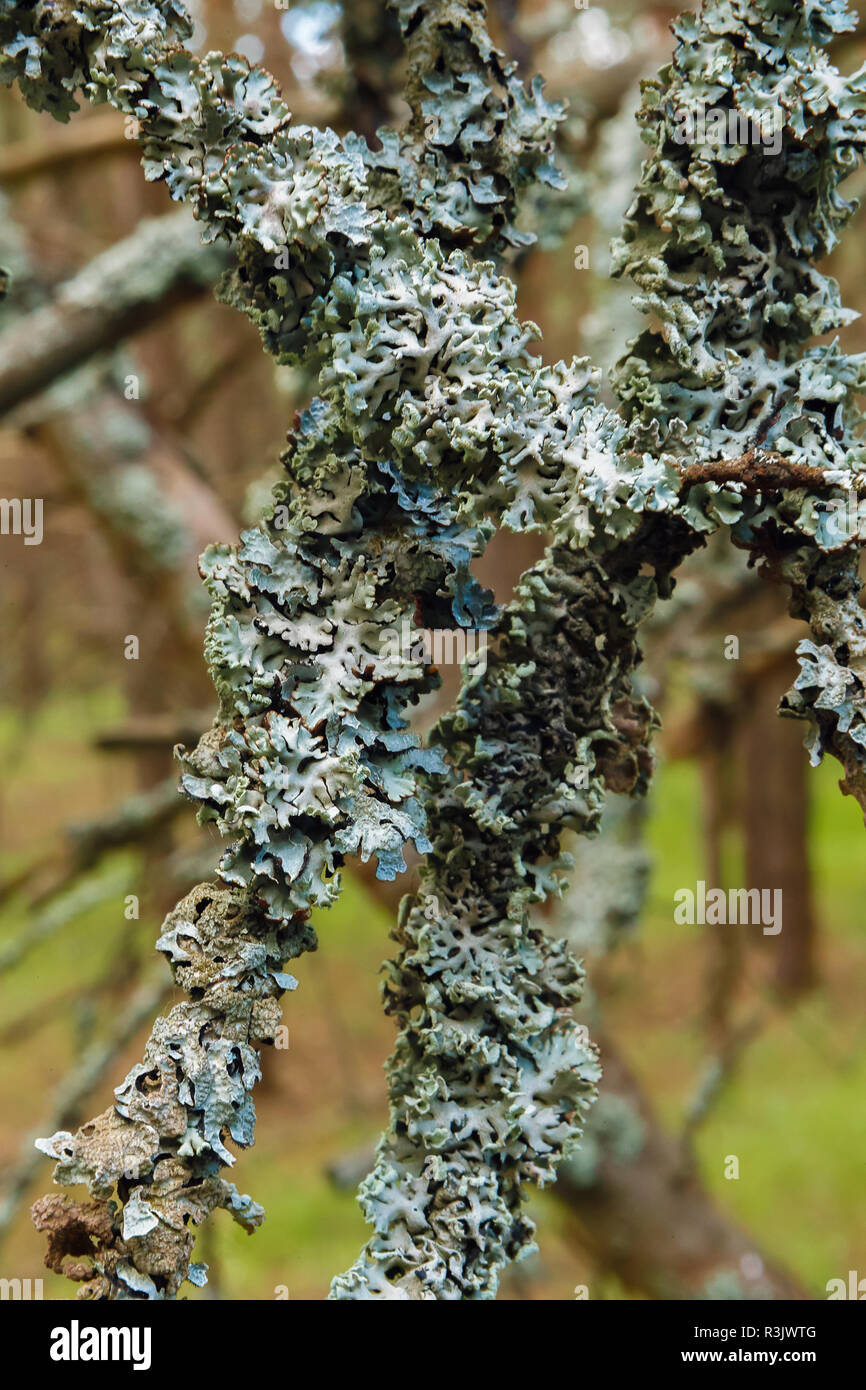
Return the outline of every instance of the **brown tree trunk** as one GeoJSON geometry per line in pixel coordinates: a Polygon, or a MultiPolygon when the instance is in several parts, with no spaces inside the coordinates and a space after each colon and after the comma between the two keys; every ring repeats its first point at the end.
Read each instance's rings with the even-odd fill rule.
{"type": "Polygon", "coordinates": [[[763,938],[774,950],[773,980],[780,994],[788,1000],[801,996],[817,983],[816,936],[808,852],[808,762],[802,746],[802,726],[775,713],[779,694],[791,684],[795,674],[789,659],[774,663],[755,681],[744,704],[740,728],[740,752],[743,764],[743,800],[742,813],[747,887],[782,891],[782,928],[778,935],[763,938]]]}

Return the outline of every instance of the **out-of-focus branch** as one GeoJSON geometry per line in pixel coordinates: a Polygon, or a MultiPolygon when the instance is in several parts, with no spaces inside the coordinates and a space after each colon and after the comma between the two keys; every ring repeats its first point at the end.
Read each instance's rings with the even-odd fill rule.
{"type": "Polygon", "coordinates": [[[5,1184],[5,1191],[0,1202],[0,1240],[5,1235],[30,1184],[42,1165],[44,1156],[33,1146],[35,1137],[76,1123],[84,1104],[123,1050],[159,1009],[173,988],[171,979],[162,978],[142,985],[121,1012],[108,1036],[92,1044],[59,1084],[51,1104],[33,1133],[27,1136],[22,1146],[20,1156],[5,1184]]]}
{"type": "Polygon", "coordinates": [[[150,609],[156,608],[192,671],[199,670],[205,599],[199,580],[197,558],[211,540],[230,540],[237,534],[238,524],[206,479],[197,472],[178,443],[147,423],[140,412],[109,388],[55,419],[52,415],[28,426],[27,434],[50,452],[51,458],[81,504],[91,512],[120,569],[135,586],[150,609]]]}
{"type": "Polygon", "coordinates": [[[16,966],[38,946],[49,940],[75,919],[115,895],[120,899],[126,880],[115,876],[91,882],[87,881],[74,887],[65,895],[35,915],[28,928],[3,946],[0,950],[0,975],[16,966]]]}
{"type": "Polygon", "coordinates": [[[17,185],[43,173],[55,171],[61,168],[65,172],[71,167],[82,162],[89,162],[99,155],[124,151],[139,156],[138,144],[126,136],[126,128],[122,119],[114,112],[101,112],[51,133],[50,139],[23,140],[0,152],[0,184],[7,187],[17,185]]]}
{"type": "Polygon", "coordinates": [[[109,349],[211,286],[228,263],[223,246],[202,247],[198,226],[182,211],[143,222],[134,233],[100,255],[59,289],[53,301],[17,321],[0,339],[0,414],[13,410],[98,352],[109,349]]]}
{"type": "Polygon", "coordinates": [[[29,892],[34,905],[41,905],[67,888],[73,880],[94,867],[104,855],[114,850],[144,843],[159,829],[170,822],[186,804],[178,792],[176,779],[171,777],[144,792],[128,798],[104,815],[66,829],[64,846],[57,852],[31,865],[0,885],[0,905],[17,891],[29,892]]]}
{"type": "MultiPolygon", "coordinates": [[[[0,1048],[18,1045],[80,1002],[82,998],[82,985],[78,982],[42,1000],[6,1021],[0,1031],[0,1048]]],[[[218,855],[218,846],[212,846],[198,851],[181,850],[171,854],[166,865],[166,887],[178,895],[186,894],[194,883],[213,873],[218,855]]],[[[125,984],[125,975],[115,953],[106,958],[105,967],[99,976],[86,986],[86,998],[93,1003],[106,995],[117,992],[118,986],[125,984]]],[[[178,798],[179,805],[185,804],[178,798]]]]}
{"type": "Polygon", "coordinates": [[[688,1106],[681,1136],[681,1147],[684,1166],[691,1171],[695,1166],[695,1140],[699,1131],[735,1077],[744,1054],[750,1044],[757,1036],[766,1022],[766,1016],[760,1012],[735,1029],[727,1031],[717,1056],[710,1059],[693,1097],[688,1106]]]}
{"type": "Polygon", "coordinates": [[[589,1182],[580,1166],[568,1162],[560,1168],[555,1190],[574,1219],[578,1239],[606,1270],[616,1274],[626,1286],[657,1300],[688,1300],[712,1298],[806,1299],[808,1295],[791,1275],[759,1252],[751,1236],[718,1208],[695,1174],[684,1175],[680,1145],[661,1130],[641,1087],[609,1038],[601,1040],[603,1076],[602,1095],[613,1096],[641,1123],[642,1141],[632,1152],[618,1154],[602,1145],[589,1182]]]}
{"type": "Polygon", "coordinates": [[[212,711],[193,711],[172,716],[168,715],[139,716],[101,731],[94,740],[94,746],[104,751],[123,752],[145,748],[173,748],[176,744],[193,745],[212,721],[212,711]]]}

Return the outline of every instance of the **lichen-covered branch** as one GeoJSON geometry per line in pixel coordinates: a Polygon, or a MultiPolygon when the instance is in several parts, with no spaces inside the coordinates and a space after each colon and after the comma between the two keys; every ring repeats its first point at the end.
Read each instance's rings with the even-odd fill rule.
{"type": "MultiPolygon", "coordinates": [[[[158,984],[144,984],[123,1006],[108,1036],[91,1044],[56,1088],[51,1105],[40,1129],[57,1129],[76,1120],[82,1107],[123,1049],[152,1018],[155,1010],[162,1004],[170,988],[170,983],[162,978],[158,984]]],[[[19,1159],[4,1176],[3,1191],[0,1201],[0,1243],[5,1236],[19,1204],[38,1171],[42,1158],[29,1136],[19,1159]]]]}
{"type": "MultiPolygon", "coordinates": [[[[603,785],[635,793],[646,783],[651,710],[630,691],[629,675],[639,656],[634,631],[656,592],[640,575],[654,553],[642,533],[603,562],[561,544],[524,577],[495,631],[497,645],[483,672],[469,670],[456,712],[444,718],[433,736],[448,754],[452,778],[430,798],[434,843],[417,897],[403,902],[397,933],[400,952],[385,985],[386,1006],[402,1026],[390,1067],[391,1125],[381,1144],[375,1170],[362,1185],[362,1204],[375,1233],[355,1267],[333,1284],[335,1297],[472,1298],[493,1296],[503,1264],[531,1249],[533,1229],[523,1210],[527,1182],[548,1182],[574,1144],[598,1074],[593,1049],[583,1042],[569,1011],[579,995],[580,973],[563,942],[548,937],[529,910],[557,888],[570,859],[560,855],[560,837],[567,828],[587,833],[597,829],[603,785]]],[[[689,542],[685,529],[673,523],[655,560],[672,566],[689,542]]]]}
{"type": "Polygon", "coordinates": [[[790,0],[754,0],[730,6],[704,4],[699,17],[684,16],[673,26],[678,42],[672,62],[647,89],[640,118],[651,149],[616,255],[616,270],[634,277],[641,309],[654,318],[620,364],[617,383],[634,443],[680,460],[689,497],[700,497],[703,480],[722,480],[739,500],[750,491],[759,507],[732,513],[733,539],[762,561],[767,574],[792,585],[792,613],[812,624],[812,638],[799,646],[802,672],[783,707],[815,725],[809,744],[814,762],[830,750],[846,769],[844,788],[864,803],[863,634],[856,575],[864,460],[861,419],[853,398],[866,387],[866,357],[844,355],[837,339],[811,346],[808,341],[851,322],[835,282],[816,265],[834,246],[853,209],[838,186],[858,163],[866,142],[866,68],[844,78],[829,63],[823,48],[857,23],[843,0],[815,6],[790,0]],[[748,140],[717,142],[697,135],[702,110],[722,112],[723,121],[747,121],[748,140]]]}
{"type": "MultiPolygon", "coordinates": [[[[634,346],[618,377],[625,424],[603,412],[583,412],[572,435],[553,432],[554,408],[536,434],[537,455],[569,497],[566,515],[571,537],[627,565],[638,537],[646,547],[629,596],[635,616],[685,552],[721,522],[734,526],[735,539],[757,551],[759,537],[777,531],[818,548],[847,545],[822,527],[825,490],[856,482],[844,466],[853,450],[851,397],[862,369],[833,349],[799,349],[798,342],[833,326],[834,289],[810,263],[821,241],[791,238],[789,203],[773,225],[773,202],[760,196],[765,181],[741,150],[730,162],[746,161],[724,185],[713,183],[709,160],[677,145],[652,100],[647,103],[658,154],[646,166],[620,261],[653,288],[642,305],[663,321],[634,346]],[[777,306],[778,283],[764,281],[765,266],[740,234],[756,202],[777,239],[787,238],[787,268],[795,292],[806,281],[816,290],[811,316],[777,306]],[[784,428],[773,379],[782,340],[797,393],[784,428]],[[729,187],[742,178],[743,214],[729,224],[724,215],[735,202],[729,187]],[[719,297],[715,279],[723,267],[732,277],[731,293],[719,297]],[[704,195],[707,224],[693,231],[704,195]]],[[[557,701],[537,699],[535,662],[510,668],[508,738],[498,738],[466,712],[495,685],[499,653],[487,677],[469,672],[455,727],[476,733],[475,757],[455,755],[461,773],[453,796],[438,792],[431,810],[434,844],[428,879],[416,903],[401,914],[401,952],[385,996],[404,1026],[390,1065],[392,1115],[375,1170],[362,1186],[362,1203],[376,1233],[353,1270],[334,1283],[335,1296],[461,1297],[491,1294],[501,1262],[525,1248],[528,1232],[519,1224],[520,1162],[508,1147],[499,1101],[492,1124],[472,1113],[480,1098],[514,1097],[489,1065],[485,1047],[495,1028],[504,948],[487,950],[485,938],[512,883],[506,865],[531,878],[521,836],[503,809],[510,793],[553,837],[570,822],[570,806],[533,781],[534,764],[521,757],[520,710],[525,699],[536,755],[557,722],[557,701]],[[465,974],[450,969],[452,959],[466,963],[465,974]],[[450,880],[468,862],[471,874],[450,880]],[[470,904],[469,927],[460,909],[470,904]]],[[[688,88],[696,69],[695,47],[706,38],[708,72],[717,56],[716,27],[737,34],[728,44],[737,98],[745,64],[786,69],[788,49],[779,44],[770,54],[748,23],[780,30],[793,45],[797,78],[827,69],[816,48],[828,31],[796,4],[730,21],[708,4],[699,27],[687,19],[670,86],[688,88]]],[[[789,154],[770,176],[775,190],[785,173],[806,214],[818,221],[836,197],[833,179],[816,187],[814,169],[829,158],[839,180],[851,163],[836,125],[817,129],[826,146],[809,160],[789,154]]],[[[587,685],[579,657],[557,686],[583,695],[587,685]]],[[[546,651],[551,637],[538,612],[521,621],[521,633],[538,628],[546,651]]],[[[635,790],[634,774],[617,787],[617,769],[593,768],[618,790],[635,790]]],[[[558,574],[553,590],[566,613],[575,598],[558,574]]],[[[629,710],[628,723],[640,743],[649,723],[629,710]]],[[[835,77],[827,77],[817,108],[839,92],[835,77]]],[[[438,736],[453,762],[455,754],[447,719],[438,736]]],[[[521,1032],[512,1015],[503,1033],[512,1039],[521,1032]]],[[[580,699],[567,703],[580,729],[580,699]]],[[[556,777],[557,761],[548,756],[541,764],[556,777]]],[[[612,700],[602,680],[596,700],[612,700]]],[[[673,123],[673,97],[661,115],[673,123]]]]}
{"type": "Polygon", "coordinates": [[[345,855],[376,856],[381,876],[399,873],[407,841],[432,854],[428,878],[399,925],[402,949],[387,996],[403,1027],[391,1072],[392,1126],[364,1199],[376,1232],[339,1296],[489,1297],[503,1261],[525,1249],[531,1235],[520,1209],[526,1178],[545,1179],[573,1143],[594,1067],[567,1014],[579,979],[572,960],[527,923],[526,908],[556,886],[558,835],[567,825],[592,830],[603,788],[641,790],[652,714],[628,690],[636,627],[684,554],[720,525],[756,554],[778,535],[787,549],[841,553],[851,544],[827,528],[825,488],[854,489],[859,463],[849,399],[865,378],[861,361],[805,341],[845,321],[834,286],[814,268],[848,214],[836,188],[864,141],[862,81],[835,75],[820,48],[847,21],[839,0],[821,9],[789,0],[705,6],[700,19],[680,20],[678,54],[644,105],[650,154],[617,264],[638,279],[644,308],[659,321],[635,343],[618,376],[621,413],[592,404],[593,374],[585,363],[541,365],[517,313],[514,288],[492,262],[473,259],[518,247],[517,194],[533,180],[548,180],[551,136],[559,114],[491,48],[476,1],[395,0],[407,45],[410,124],[372,152],[361,138],[295,127],[269,76],[238,58],[184,52],[185,18],[175,0],[1,2],[2,74],[34,104],[66,116],[79,90],[138,119],[147,174],[192,204],[208,238],[229,238],[237,261],[221,292],[257,322],[269,352],[318,372],[320,395],[299,421],[270,513],[233,548],[214,547],[202,562],[214,605],[206,651],[221,698],[217,725],[186,758],[185,789],[233,840],[220,865],[228,888],[204,887],[172,913],[161,941],[193,997],[157,1025],[146,1057],[94,1131],[52,1140],[60,1178],[85,1180],[107,1206],[73,1220],[101,1231],[92,1292],[171,1297],[186,1273],[193,1224],[222,1204],[252,1224],[259,1214],[217,1175],[230,1139],[251,1142],[255,1041],[268,1041],[280,986],[279,958],[307,948],[309,909],[332,902],[345,855]],[[469,671],[458,710],[423,751],[407,729],[408,708],[436,679],[423,660],[396,660],[385,633],[435,622],[497,629],[499,647],[484,675],[469,671]],[[757,115],[776,103],[783,114],[777,162],[747,145],[714,153],[673,139],[678,106],[701,95],[757,115]],[[500,617],[468,571],[494,526],[556,530],[551,550],[500,617]],[[740,464],[716,476],[687,470],[721,461],[740,464]]]}
{"type": "MultiPolygon", "coordinates": [[[[610,1034],[599,1029],[596,1006],[591,1011],[593,1036],[601,1036],[602,1082],[587,1118],[579,1149],[561,1162],[552,1194],[567,1215],[569,1231],[604,1271],[615,1274],[629,1288],[651,1299],[723,1298],[752,1299],[806,1298],[807,1294],[794,1277],[763,1253],[759,1243],[713,1200],[695,1171],[683,1172],[681,1145],[662,1128],[644,1088],[621,1054],[610,1034]]],[[[570,846],[575,863],[572,886],[544,928],[562,934],[571,953],[599,958],[637,927],[644,906],[649,865],[637,824],[646,814],[646,803],[609,798],[598,840],[577,839],[570,846]]],[[[338,1188],[353,1187],[373,1169],[377,1158],[372,1146],[343,1155],[328,1166],[329,1176],[338,1188]]],[[[378,901],[394,910],[399,896],[396,885],[376,884],[373,890],[378,901]]]]}
{"type": "MultiPolygon", "coordinates": [[[[379,872],[389,877],[402,867],[401,845],[411,838],[425,848],[422,810],[414,795],[415,770],[438,766],[439,754],[415,750],[402,710],[435,680],[422,663],[383,657],[382,631],[443,614],[466,625],[489,622],[489,603],[468,575],[468,562],[490,532],[445,499],[456,480],[495,464],[484,444],[483,422],[491,411],[486,377],[477,382],[472,356],[483,336],[504,361],[527,365],[529,333],[516,320],[512,290],[491,272],[419,240],[411,224],[362,207],[365,168],[357,150],[346,153],[332,135],[293,130],[268,78],[235,59],[196,61],[172,45],[157,16],[182,20],[175,6],[7,6],[2,22],[7,54],[29,98],[64,114],[80,82],[140,119],[149,172],[163,174],[175,196],[189,195],[212,230],[236,238],[239,266],[225,293],[251,310],[272,350],[318,363],[325,395],[301,419],[290,460],[294,483],[276,493],[272,515],[235,550],[216,548],[204,563],[215,605],[207,649],[221,695],[220,723],[187,758],[186,789],[236,839],[221,868],[234,887],[233,907],[245,921],[258,922],[259,903],[279,930],[300,930],[312,906],[333,900],[340,861],[349,852],[378,856],[379,872]],[[438,440],[429,423],[433,412],[445,420],[438,440]],[[393,371],[395,335],[403,344],[399,369],[393,371]],[[228,180],[220,187],[212,173],[221,161],[228,180]],[[289,251],[287,266],[274,265],[281,246],[289,251]]],[[[156,1026],[143,1075],[158,1071],[173,1035],[193,1074],[180,1067],[179,1111],[156,1110],[144,1136],[126,1103],[127,1084],[95,1131],[51,1140],[61,1180],[75,1174],[101,1199],[119,1198],[88,1287],[108,1296],[172,1296],[183,1278],[191,1241],[177,1233],[226,1196],[215,1170],[229,1158],[222,1135],[249,1143],[254,1062],[246,1057],[246,1084],[227,1087],[225,1047],[184,1054],[185,1040],[198,1038],[206,1019],[215,1038],[241,1043],[232,1011],[193,976],[190,1010],[156,1026]],[[228,1090],[244,1115],[241,1123],[217,1108],[211,1125],[201,1096],[228,1090]],[[131,1147],[137,1153],[131,1178],[117,1158],[131,1147]],[[135,1233],[123,1259],[114,1254],[135,1233]],[[203,1200],[189,1209],[191,1187],[203,1200]]],[[[232,995],[271,994],[264,974],[254,972],[232,995]]]]}
{"type": "Polygon", "coordinates": [[[859,601],[861,586],[858,550],[833,555],[793,548],[767,568],[791,586],[791,614],[810,623],[811,635],[797,646],[801,670],[792,690],[782,698],[781,711],[809,721],[806,743],[813,766],[829,751],[842,765],[845,775],[840,785],[844,793],[854,796],[866,816],[866,625],[859,601]]]}

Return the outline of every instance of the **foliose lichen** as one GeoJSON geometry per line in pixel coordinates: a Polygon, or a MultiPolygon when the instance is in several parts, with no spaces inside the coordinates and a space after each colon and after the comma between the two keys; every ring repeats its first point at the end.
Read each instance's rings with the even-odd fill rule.
{"type": "MultiPolygon", "coordinates": [[[[617,375],[618,411],[593,403],[596,375],[586,362],[541,364],[509,281],[491,257],[516,246],[516,195],[534,179],[546,180],[557,111],[524,87],[488,42],[479,3],[396,0],[408,50],[411,123],[372,152],[364,140],[294,125],[268,74],[238,58],[185,52],[186,19],[174,0],[44,0],[0,4],[1,76],[62,119],[80,91],[137,117],[147,173],[192,205],[208,237],[232,240],[237,261],[221,292],[252,317],[277,360],[318,371],[320,393],[298,425],[272,512],[233,549],[215,548],[202,561],[214,605],[207,650],[222,702],[216,726],[186,758],[185,788],[234,840],[221,865],[234,901],[267,932],[304,923],[311,906],[331,901],[345,854],[376,855],[380,875],[398,873],[407,841],[430,851],[421,893],[403,909],[385,996],[402,1027],[389,1075],[393,1117],[363,1199],[376,1233],[352,1271],[335,1282],[335,1296],[491,1297],[502,1265],[531,1245],[522,1206],[527,1180],[547,1180],[574,1142],[597,1070],[571,1014],[580,975],[570,955],[529,920],[529,908],[559,884],[563,829],[595,830],[604,790],[640,792],[648,777],[652,712],[630,689],[638,622],[668,593],[679,560],[720,526],[791,584],[815,639],[790,708],[817,721],[820,741],[862,773],[860,619],[853,609],[855,540],[827,523],[827,501],[858,487],[862,462],[851,398],[864,382],[863,361],[806,341],[845,322],[834,285],[814,268],[850,213],[837,188],[863,148],[866,86],[834,72],[822,47],[849,23],[843,4],[732,0],[679,20],[675,61],[647,91],[642,116],[651,147],[618,256],[655,322],[632,346],[617,375]],[[382,654],[385,628],[446,615],[452,625],[493,627],[498,643],[484,673],[469,668],[456,712],[442,720],[425,752],[407,732],[406,710],[436,677],[422,663],[398,666],[382,654]],[[549,552],[500,614],[468,573],[494,526],[553,531],[549,552]],[[677,140],[679,109],[706,100],[755,118],[779,110],[778,151],[677,140]]],[[[139,1296],[171,1296],[184,1276],[187,1244],[153,1277],[154,1232],[170,1229],[176,1191],[250,1137],[251,1112],[220,1047],[189,1057],[177,1050],[215,1106],[192,1106],[185,1090],[167,1124],[168,1170],[144,1157],[131,1178],[91,1164],[84,1131],[54,1148],[111,1199],[110,1240],[127,1242],[139,1296]]],[[[124,1087],[106,1125],[131,1139],[138,1121],[124,1087]]],[[[274,977],[258,968],[241,993],[270,1007],[274,977]]],[[[175,1043],[158,1023],[144,1078],[175,1043]]],[[[232,1034],[233,1058],[251,1081],[256,1068],[232,1034]]],[[[221,1028],[236,1025],[220,994],[213,1004],[221,1028]]]]}

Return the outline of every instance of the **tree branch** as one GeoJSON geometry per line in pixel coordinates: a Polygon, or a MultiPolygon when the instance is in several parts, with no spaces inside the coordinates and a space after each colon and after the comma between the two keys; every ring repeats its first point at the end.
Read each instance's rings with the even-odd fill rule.
{"type": "Polygon", "coordinates": [[[97,353],[105,351],[212,287],[228,263],[223,248],[202,248],[199,230],[187,214],[175,213],[143,222],[132,235],[103,253],[58,290],[52,302],[26,315],[0,336],[0,415],[18,407],[97,353]]]}

